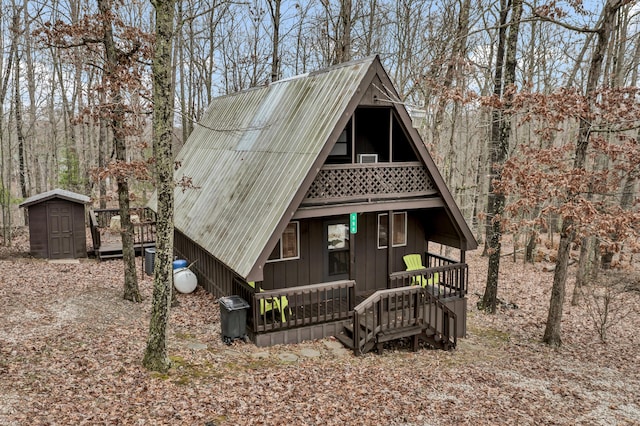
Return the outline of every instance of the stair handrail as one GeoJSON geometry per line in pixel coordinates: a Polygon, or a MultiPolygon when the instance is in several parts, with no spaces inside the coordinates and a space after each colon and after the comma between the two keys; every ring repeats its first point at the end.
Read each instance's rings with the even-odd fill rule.
{"type": "Polygon", "coordinates": [[[425,329],[429,328],[435,332],[440,334],[440,338],[444,341],[443,346],[446,351],[451,347],[455,348],[457,345],[457,314],[452,310],[436,296],[425,290],[423,301],[423,316],[425,329]],[[431,321],[431,312],[428,310],[430,306],[435,306],[436,314],[440,309],[441,315],[435,315],[433,324],[431,321]],[[453,328],[453,334],[450,329],[450,328],[453,328]]]}
{"type": "Polygon", "coordinates": [[[420,295],[424,293],[424,288],[417,286],[411,286],[409,287],[404,287],[381,290],[377,291],[363,301],[354,308],[353,323],[353,331],[354,351],[357,355],[363,353],[364,347],[372,342],[380,331],[417,325],[422,323],[422,315],[423,309],[418,309],[422,305],[418,302],[423,299],[420,295]],[[404,296],[409,296],[415,299],[409,302],[409,306],[413,306],[415,310],[408,309],[409,318],[403,320],[400,324],[396,321],[386,323],[385,325],[382,321],[384,312],[389,313],[392,299],[397,304],[399,296],[404,301],[404,296]],[[364,319],[365,335],[361,343],[361,319],[364,319]],[[371,326],[369,326],[367,311],[371,309],[372,313],[371,320],[371,326]]]}
{"type": "Polygon", "coordinates": [[[353,348],[356,355],[364,353],[365,346],[372,345],[380,332],[414,326],[421,325],[423,330],[430,329],[437,333],[443,342],[444,350],[457,346],[457,314],[444,304],[439,298],[420,286],[410,286],[390,289],[378,290],[355,307],[353,317],[353,348]],[[394,301],[396,305],[400,296],[404,302],[404,296],[410,296],[408,308],[409,317],[400,322],[394,321],[383,322],[386,301],[386,313],[391,312],[391,302],[394,301]],[[432,323],[431,306],[436,310],[432,323]],[[360,327],[364,325],[364,330],[360,327]],[[367,315],[368,310],[371,314],[367,315]]]}
{"type": "Polygon", "coordinates": [[[89,220],[90,230],[92,238],[92,243],[94,252],[97,256],[101,243],[101,236],[99,226],[97,220],[96,214],[93,209],[89,209],[89,220]]]}

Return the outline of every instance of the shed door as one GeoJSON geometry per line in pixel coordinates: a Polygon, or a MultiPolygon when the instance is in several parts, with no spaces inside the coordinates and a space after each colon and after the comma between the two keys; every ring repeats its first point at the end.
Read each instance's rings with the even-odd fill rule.
{"type": "Polygon", "coordinates": [[[72,205],[67,203],[50,203],[47,208],[48,212],[49,248],[49,258],[53,259],[68,258],[74,258],[73,218],[72,205]]]}

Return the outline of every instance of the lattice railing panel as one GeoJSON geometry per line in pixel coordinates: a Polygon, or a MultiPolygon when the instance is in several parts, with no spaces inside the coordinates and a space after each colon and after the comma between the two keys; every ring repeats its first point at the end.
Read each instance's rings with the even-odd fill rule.
{"type": "Polygon", "coordinates": [[[435,190],[434,184],[429,177],[425,167],[419,163],[403,164],[378,164],[331,166],[322,167],[307,193],[304,201],[309,202],[331,199],[354,199],[388,197],[400,197],[413,196],[431,193],[435,190]]]}

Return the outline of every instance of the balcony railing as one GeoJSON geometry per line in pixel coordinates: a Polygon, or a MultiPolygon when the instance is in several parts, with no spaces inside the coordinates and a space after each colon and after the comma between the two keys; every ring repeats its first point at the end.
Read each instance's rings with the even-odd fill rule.
{"type": "Polygon", "coordinates": [[[311,205],[320,203],[386,199],[424,196],[436,193],[434,185],[427,173],[426,169],[420,162],[407,162],[405,163],[381,163],[324,165],[319,172],[302,202],[303,205],[311,205]]]}

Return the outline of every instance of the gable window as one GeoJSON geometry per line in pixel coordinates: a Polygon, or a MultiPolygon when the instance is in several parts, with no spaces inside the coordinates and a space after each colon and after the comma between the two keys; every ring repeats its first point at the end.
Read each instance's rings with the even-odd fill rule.
{"type": "Polygon", "coordinates": [[[343,131],[341,132],[326,161],[329,164],[347,164],[352,162],[352,123],[350,119],[343,131]]]}
{"type": "MultiPolygon", "coordinates": [[[[393,231],[392,240],[392,247],[406,246],[407,242],[407,212],[394,212],[393,214],[392,233],[393,231]]],[[[388,213],[383,213],[378,215],[378,248],[383,249],[388,247],[389,230],[388,223],[388,213]]]]}
{"type": "Polygon", "coordinates": [[[282,236],[278,241],[273,251],[267,261],[273,261],[286,260],[299,259],[299,222],[295,221],[289,223],[283,232],[282,236]]]}

